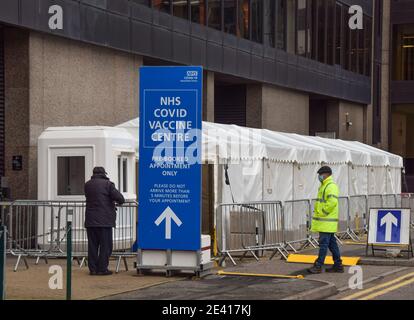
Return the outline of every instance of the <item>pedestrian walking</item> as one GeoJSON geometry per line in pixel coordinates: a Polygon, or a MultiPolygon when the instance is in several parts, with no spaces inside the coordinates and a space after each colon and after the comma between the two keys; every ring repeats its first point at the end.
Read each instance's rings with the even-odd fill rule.
{"type": "Polygon", "coordinates": [[[321,183],[314,209],[314,213],[312,221],[311,231],[319,234],[319,255],[313,267],[308,270],[311,274],[318,274],[322,272],[328,250],[329,249],[333,255],[334,265],[333,267],[326,270],[327,272],[334,273],[343,273],[344,271],[340,252],[335,235],[338,230],[339,214],[339,189],[332,176],[332,168],[325,166],[318,170],[318,178],[321,183]]]}

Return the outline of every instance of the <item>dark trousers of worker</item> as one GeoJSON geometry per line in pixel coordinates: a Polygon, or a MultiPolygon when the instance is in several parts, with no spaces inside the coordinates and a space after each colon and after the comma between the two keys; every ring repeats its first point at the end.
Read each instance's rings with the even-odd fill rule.
{"type": "Polygon", "coordinates": [[[104,272],[108,270],[109,260],[112,253],[113,240],[112,235],[112,228],[102,227],[87,227],[88,245],[88,265],[90,272],[104,272]]]}
{"type": "Polygon", "coordinates": [[[320,233],[319,242],[319,248],[320,246],[318,259],[317,259],[315,264],[321,266],[323,266],[328,252],[328,248],[331,251],[333,258],[335,266],[341,266],[342,264],[341,256],[337,241],[335,237],[335,233],[320,233]]]}

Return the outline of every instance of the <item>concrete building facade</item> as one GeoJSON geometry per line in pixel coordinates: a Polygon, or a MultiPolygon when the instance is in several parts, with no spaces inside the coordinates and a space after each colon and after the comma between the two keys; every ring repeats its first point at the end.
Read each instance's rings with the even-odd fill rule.
{"type": "Polygon", "coordinates": [[[414,192],[414,134],[413,130],[414,126],[414,2],[407,0],[400,0],[396,1],[384,1],[384,33],[383,52],[382,97],[383,113],[390,117],[383,119],[384,125],[387,120],[389,129],[386,134],[388,141],[388,146],[391,151],[404,157],[406,174],[403,180],[403,190],[407,191],[414,192]]]}
{"type": "MultiPolygon", "coordinates": [[[[380,142],[375,136],[376,110],[372,86],[374,76],[372,67],[375,56],[372,44],[375,28],[375,1],[357,0],[275,0],[198,1],[178,1],[112,0],[76,0],[36,1],[6,0],[0,2],[0,168],[3,186],[9,186],[11,199],[36,198],[37,164],[37,139],[43,130],[50,126],[115,125],[138,116],[138,68],[143,65],[201,65],[205,68],[204,79],[203,116],[205,120],[307,135],[321,134],[349,140],[357,140],[387,148],[388,134],[382,134],[380,142]],[[363,30],[351,30],[348,26],[350,6],[357,3],[364,9],[363,30]],[[61,6],[63,14],[63,29],[51,29],[49,8],[53,5],[61,6]]],[[[381,132],[388,132],[388,120],[383,116],[381,132]]],[[[380,101],[386,100],[387,91],[384,87],[380,101]]],[[[382,74],[384,78],[386,61],[382,61],[382,74]]]]}

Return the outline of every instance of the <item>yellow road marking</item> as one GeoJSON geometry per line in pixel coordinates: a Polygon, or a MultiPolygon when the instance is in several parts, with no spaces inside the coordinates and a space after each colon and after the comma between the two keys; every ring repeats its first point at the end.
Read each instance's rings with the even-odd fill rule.
{"type": "Polygon", "coordinates": [[[276,278],[293,279],[304,279],[304,277],[303,275],[291,276],[286,275],[268,274],[264,274],[246,273],[226,272],[222,271],[218,271],[218,275],[240,276],[260,277],[276,278]]]}
{"type": "Polygon", "coordinates": [[[364,297],[358,300],[371,300],[379,296],[381,296],[405,286],[410,285],[408,284],[414,283],[414,278],[402,282],[393,286],[390,287],[374,293],[370,295],[364,297]]]}
{"type": "Polygon", "coordinates": [[[373,287],[356,293],[345,297],[340,300],[350,300],[362,297],[363,296],[375,291],[381,289],[399,282],[406,279],[414,276],[414,272],[407,274],[398,278],[392,280],[378,285],[373,287]]]}
{"type": "MultiPolygon", "coordinates": [[[[288,256],[287,263],[291,263],[314,264],[318,257],[314,255],[291,254],[288,256]]],[[[353,266],[357,265],[360,259],[360,257],[342,257],[342,262],[344,266],[353,266]]],[[[334,262],[332,256],[327,256],[325,260],[325,264],[328,265],[334,265],[334,262]]]]}

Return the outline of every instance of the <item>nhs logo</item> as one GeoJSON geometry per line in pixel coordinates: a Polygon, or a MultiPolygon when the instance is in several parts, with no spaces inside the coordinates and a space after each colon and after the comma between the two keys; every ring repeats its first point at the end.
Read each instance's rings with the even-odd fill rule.
{"type": "Polygon", "coordinates": [[[198,77],[198,71],[187,71],[187,77],[198,77]]]}

